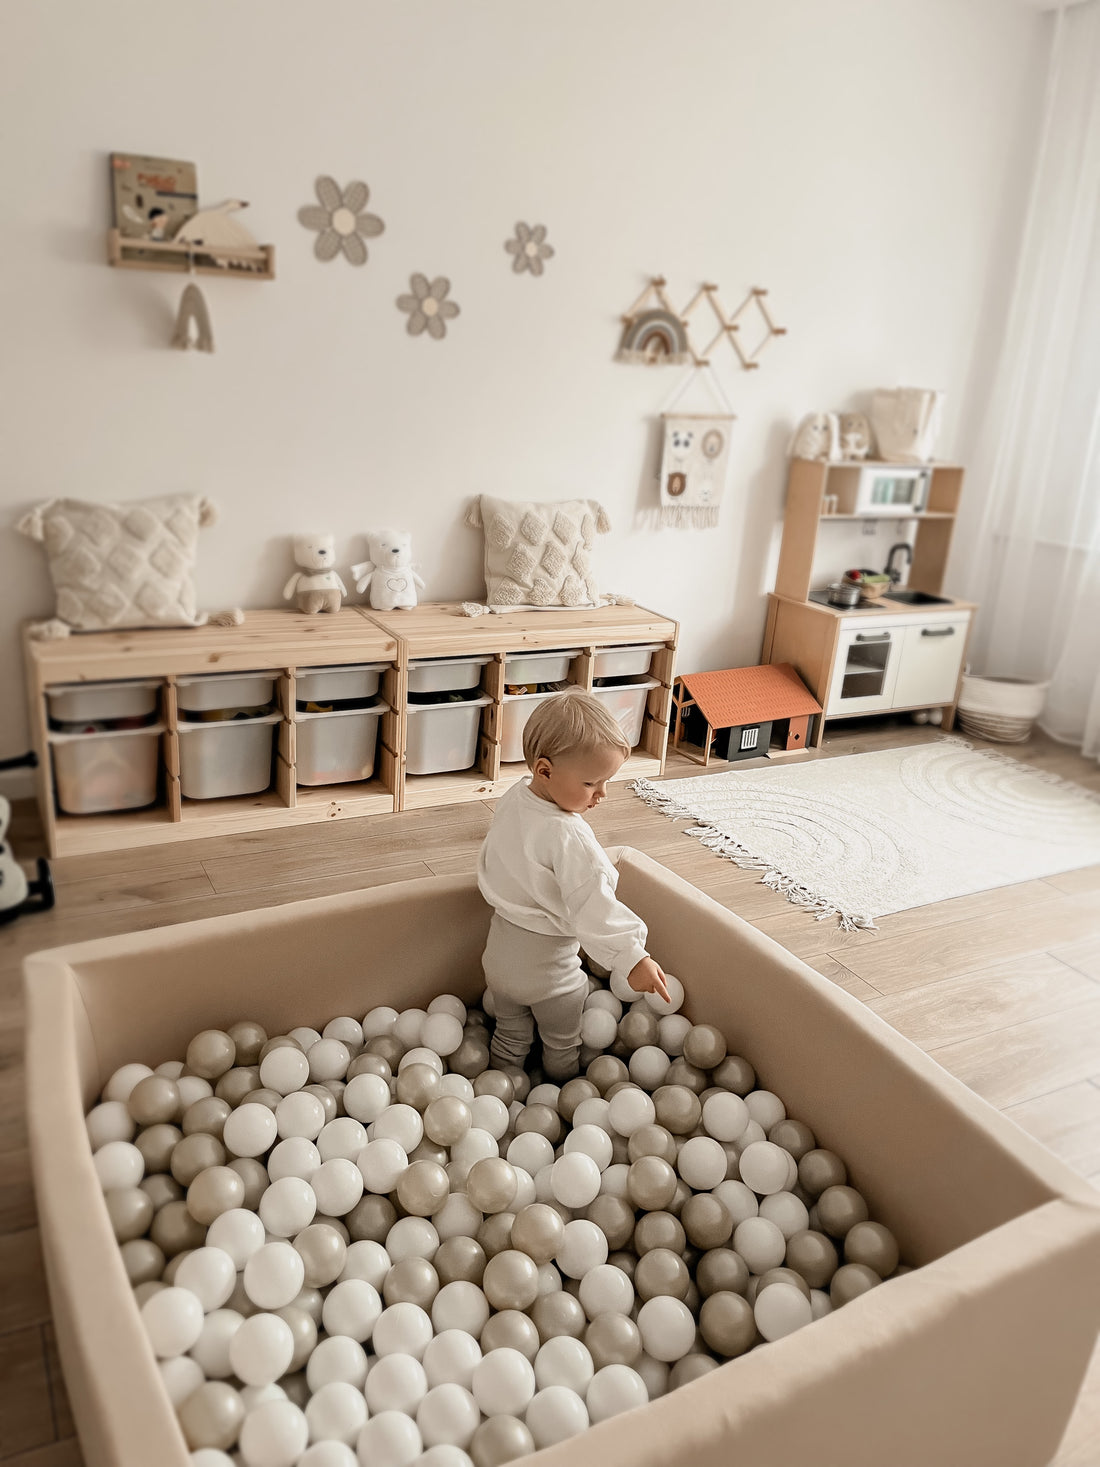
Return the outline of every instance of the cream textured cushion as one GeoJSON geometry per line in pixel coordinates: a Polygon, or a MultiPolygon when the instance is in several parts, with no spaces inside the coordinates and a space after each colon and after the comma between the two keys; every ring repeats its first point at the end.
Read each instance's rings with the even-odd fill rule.
{"type": "Polygon", "coordinates": [[[466,524],[484,529],[485,573],[488,605],[494,609],[538,609],[556,607],[593,607],[601,603],[591,564],[591,554],[596,534],[611,530],[605,510],[594,500],[572,500],[550,503],[512,502],[481,494],[466,514],[466,524]]]}
{"type": "Polygon", "coordinates": [[[193,575],[198,529],[213,522],[215,515],[211,502],[198,496],[173,495],[121,504],[103,504],[70,499],[52,500],[25,517],[17,526],[22,532],[44,543],[57,598],[57,617],[74,630],[97,630],[198,624],[193,575]]]}

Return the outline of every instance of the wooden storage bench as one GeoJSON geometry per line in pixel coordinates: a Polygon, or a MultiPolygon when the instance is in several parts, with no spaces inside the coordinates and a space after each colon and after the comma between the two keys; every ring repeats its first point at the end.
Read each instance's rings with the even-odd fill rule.
{"type": "Polygon", "coordinates": [[[640,742],[617,777],[656,776],[663,771],[678,627],[673,620],[636,606],[465,617],[457,604],[425,604],[406,612],[380,613],[365,607],[346,607],[336,614],[309,616],[287,610],[249,611],[240,627],[179,628],[80,634],[58,641],[23,641],[33,745],[38,755],[37,795],[51,855],[58,856],[492,798],[524,775],[524,765],[500,762],[507,655],[556,647],[572,649],[569,680],[590,689],[597,650],[631,644],[658,644],[651,661],[640,742]],[[51,761],[46,691],[61,684],[110,682],[141,678],[159,679],[160,721],[164,726],[158,799],[144,809],[72,816],[58,810],[51,761]],[[180,791],[178,679],[206,673],[265,672],[274,675],[279,717],[271,787],[261,793],[208,800],[187,800],[180,791]],[[296,677],[305,668],[384,662],[380,694],[388,710],[381,715],[373,777],[358,783],[304,786],[296,780],[296,677]],[[481,710],[476,762],[472,768],[451,773],[406,775],[408,672],[411,661],[464,656],[485,656],[480,692],[488,699],[481,710]]]}

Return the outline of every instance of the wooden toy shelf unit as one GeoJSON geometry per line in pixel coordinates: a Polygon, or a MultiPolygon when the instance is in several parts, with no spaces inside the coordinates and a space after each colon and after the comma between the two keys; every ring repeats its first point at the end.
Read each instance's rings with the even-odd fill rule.
{"type": "Polygon", "coordinates": [[[425,604],[408,611],[382,614],[360,606],[314,617],[287,610],[249,611],[242,626],[163,629],[77,634],[59,641],[23,640],[33,744],[38,755],[37,796],[51,856],[60,856],[494,798],[527,772],[522,762],[502,763],[506,660],[516,654],[568,648],[568,681],[591,689],[597,654],[608,649],[649,644],[652,648],[639,741],[616,778],[660,775],[664,764],[678,627],[674,621],[638,606],[465,617],[457,604],[425,604]],[[98,814],[66,814],[58,808],[51,755],[47,691],[60,685],[111,683],[133,679],[155,679],[159,685],[160,753],[156,802],[143,808],[98,814]],[[191,676],[246,672],[274,675],[278,718],[271,786],[259,794],[191,800],[181,793],[177,681],[191,676]],[[373,777],[362,782],[307,786],[299,782],[296,752],[299,721],[296,681],[301,670],[384,663],[379,691],[383,702],[373,777]],[[465,656],[482,659],[476,760],[472,768],[447,773],[408,774],[409,663],[465,656]]]}

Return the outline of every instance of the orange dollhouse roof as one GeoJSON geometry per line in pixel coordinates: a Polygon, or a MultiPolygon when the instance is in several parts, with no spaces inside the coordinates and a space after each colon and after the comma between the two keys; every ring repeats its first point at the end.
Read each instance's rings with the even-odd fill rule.
{"type": "Polygon", "coordinates": [[[806,688],[791,664],[746,667],[681,675],[678,679],[697,705],[710,726],[717,729],[764,722],[822,712],[821,706],[806,688]]]}

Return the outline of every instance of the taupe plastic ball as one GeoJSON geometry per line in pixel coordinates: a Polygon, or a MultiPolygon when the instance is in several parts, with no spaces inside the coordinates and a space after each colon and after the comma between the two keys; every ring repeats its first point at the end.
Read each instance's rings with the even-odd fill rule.
{"type": "Polygon", "coordinates": [[[846,1263],[867,1265],[882,1279],[891,1275],[899,1263],[899,1251],[897,1242],[891,1231],[883,1225],[872,1221],[854,1223],[844,1238],[844,1255],[846,1263]]]}
{"type": "Polygon", "coordinates": [[[758,1292],[773,1283],[785,1283],[798,1289],[808,1301],[810,1297],[810,1286],[803,1276],[796,1271],[786,1267],[779,1266],[767,1270],[760,1277],[757,1287],[758,1292]]]}
{"type": "Polygon", "coordinates": [[[215,1138],[205,1133],[197,1132],[183,1138],[176,1146],[173,1152],[170,1165],[171,1173],[182,1186],[188,1187],[200,1172],[210,1167],[225,1165],[227,1157],[225,1146],[215,1138]]]}
{"type": "Polygon", "coordinates": [[[863,1264],[845,1264],[837,1269],[830,1282],[829,1295],[834,1307],[842,1307],[853,1299],[875,1287],[882,1282],[881,1278],[875,1271],[863,1264]]]}
{"type": "Polygon", "coordinates": [[[245,1414],[245,1409],[238,1392],[224,1381],[208,1381],[199,1387],[176,1408],[176,1413],[188,1445],[194,1452],[204,1448],[227,1450],[235,1443],[245,1414]]]}
{"type": "Polygon", "coordinates": [[[510,1077],[499,1069],[489,1069],[476,1076],[473,1082],[475,1096],[490,1095],[501,1100],[506,1106],[510,1106],[515,1098],[515,1086],[510,1077]]]}
{"type": "Polygon", "coordinates": [[[383,1283],[382,1293],[386,1305],[391,1306],[400,1303],[411,1303],[428,1312],[440,1286],[439,1276],[432,1263],[422,1257],[410,1256],[400,1260],[390,1268],[383,1283]]]}
{"type": "Polygon", "coordinates": [[[127,1104],[130,1115],[138,1125],[148,1126],[160,1123],[171,1123],[177,1120],[180,1112],[180,1093],[177,1084],[164,1076],[153,1074],[139,1080],[131,1092],[127,1104]]]}
{"type": "Polygon", "coordinates": [[[518,1115],[516,1123],[516,1134],[524,1134],[533,1132],[544,1136],[555,1147],[561,1139],[562,1131],[561,1116],[552,1108],[543,1104],[525,1105],[522,1112],[518,1115]]]}
{"type": "Polygon", "coordinates": [[[677,1177],[674,1167],[657,1155],[645,1155],[630,1165],[627,1177],[627,1193],[634,1207],[649,1212],[661,1211],[667,1208],[676,1192],[677,1177]]]}
{"type": "Polygon", "coordinates": [[[656,1248],[667,1248],[678,1254],[682,1254],[686,1245],[686,1234],[680,1221],[668,1211],[647,1212],[637,1221],[634,1234],[634,1246],[639,1258],[656,1248]]]}
{"type": "Polygon", "coordinates": [[[502,1071],[513,1081],[514,1093],[514,1100],[524,1104],[532,1087],[531,1078],[523,1069],[508,1067],[502,1071]]]}
{"type": "Polygon", "coordinates": [[[673,1059],[665,1078],[665,1084],[669,1086],[684,1086],[696,1096],[701,1096],[704,1090],[708,1088],[708,1080],[705,1071],[681,1058],[673,1059]]]}
{"type": "Polygon", "coordinates": [[[632,1238],[635,1225],[635,1212],[625,1199],[607,1194],[597,1197],[589,1206],[584,1215],[587,1220],[593,1222],[605,1234],[609,1250],[613,1251],[626,1248],[632,1238]]]}
{"type": "Polygon", "coordinates": [[[255,1065],[233,1067],[219,1078],[215,1085],[214,1094],[215,1098],[225,1101],[233,1108],[239,1105],[247,1094],[260,1086],[259,1068],[255,1065]]]}
{"type": "Polygon", "coordinates": [[[430,1065],[418,1062],[409,1065],[403,1070],[399,1072],[396,1083],[396,1098],[399,1103],[408,1105],[423,1114],[431,1103],[440,1097],[442,1081],[440,1074],[430,1065]]]}
{"type": "Polygon", "coordinates": [[[151,1198],[155,1211],[159,1211],[166,1203],[184,1200],[184,1190],[170,1175],[160,1173],[144,1177],[139,1186],[151,1198]]]}
{"type": "Polygon", "coordinates": [[[211,1096],[196,1101],[184,1111],[180,1123],[184,1135],[207,1134],[222,1142],[225,1121],[231,1112],[232,1107],[226,1100],[211,1096]]]}
{"type": "Polygon", "coordinates": [[[206,1168],[197,1175],[188,1187],[186,1202],[187,1208],[198,1223],[208,1226],[224,1212],[243,1206],[246,1192],[245,1182],[237,1172],[228,1166],[219,1165],[206,1168]]]}
{"type": "Polygon", "coordinates": [[[587,1323],[585,1313],[578,1299],[568,1292],[563,1290],[541,1295],[536,1299],[529,1312],[533,1322],[538,1330],[541,1342],[560,1335],[568,1335],[578,1339],[582,1339],[587,1323]]]}
{"type": "Polygon", "coordinates": [[[702,1107],[697,1095],[689,1087],[678,1084],[664,1084],[655,1091],[653,1096],[657,1123],[676,1136],[685,1136],[694,1131],[701,1121],[702,1107]]]}
{"type": "Polygon", "coordinates": [[[847,1180],[847,1169],[840,1157],[828,1150],[818,1148],[805,1153],[798,1162],[799,1183],[811,1196],[816,1197],[829,1187],[844,1185],[847,1180]]]}
{"type": "Polygon", "coordinates": [[[638,1259],[634,1274],[634,1284],[637,1295],[644,1302],[652,1298],[668,1295],[682,1301],[686,1298],[690,1283],[690,1274],[684,1259],[677,1253],[667,1248],[654,1248],[638,1259]]]}
{"type": "Polygon", "coordinates": [[[647,1007],[639,1010],[631,1009],[623,1015],[618,1027],[618,1036],[630,1052],[645,1046],[652,1046],[657,1044],[659,1028],[657,1016],[647,1007]]]}
{"type": "Polygon", "coordinates": [[[867,1205],[861,1194],[851,1187],[838,1185],[827,1188],[819,1197],[816,1206],[817,1214],[823,1229],[833,1237],[843,1239],[854,1225],[868,1220],[869,1213],[867,1205]]]}
{"type": "Polygon", "coordinates": [[[185,1201],[174,1201],[166,1204],[156,1212],[150,1230],[150,1237],[162,1250],[169,1260],[182,1251],[201,1247],[205,1241],[206,1227],[195,1220],[189,1211],[185,1201]]]}
{"type": "Polygon", "coordinates": [[[262,1104],[273,1111],[284,1097],[276,1091],[268,1087],[259,1086],[245,1096],[241,1104],[250,1103],[262,1104]]]}
{"type": "Polygon", "coordinates": [[[375,1074],[389,1082],[392,1077],[392,1070],[390,1064],[379,1054],[365,1051],[352,1060],[347,1071],[347,1077],[348,1081],[362,1074],[375,1074]]]}
{"type": "Polygon", "coordinates": [[[715,1085],[742,1096],[747,1095],[756,1086],[756,1074],[751,1064],[741,1056],[729,1055],[712,1071],[712,1080],[715,1085]]]}
{"type": "Polygon", "coordinates": [[[122,1243],[121,1253],[129,1282],[133,1288],[142,1283],[160,1279],[166,1263],[164,1255],[160,1248],[148,1238],[138,1236],[122,1243]]]}
{"type": "Polygon", "coordinates": [[[289,1047],[304,1052],[301,1044],[295,1039],[288,1035],[279,1035],[269,1038],[262,1046],[255,1062],[260,1065],[270,1052],[276,1048],[289,1047]]]}
{"type": "Polygon", "coordinates": [[[654,1155],[660,1157],[671,1164],[675,1163],[677,1152],[676,1142],[670,1131],[660,1124],[650,1124],[638,1128],[630,1137],[627,1144],[628,1160],[632,1163],[645,1156],[654,1155]]]}
{"type": "Polygon", "coordinates": [[[457,1096],[441,1095],[430,1101],[423,1113],[424,1134],[435,1144],[446,1147],[453,1146],[471,1127],[472,1115],[469,1105],[457,1096]]]}
{"type": "Polygon", "coordinates": [[[443,1241],[434,1255],[433,1263],[442,1286],[459,1280],[471,1282],[480,1286],[487,1263],[486,1252],[476,1239],[461,1235],[457,1235],[443,1241]]]}
{"type": "Polygon", "coordinates": [[[109,1217],[116,1240],[121,1244],[141,1238],[149,1228],[154,1218],[154,1205],[149,1195],[138,1186],[130,1188],[110,1189],[104,1194],[109,1217]]]}
{"type": "Polygon", "coordinates": [[[408,1155],[410,1163],[420,1161],[430,1161],[444,1169],[448,1163],[450,1154],[449,1148],[436,1144],[425,1137],[418,1144],[408,1155]]]}
{"type": "Polygon", "coordinates": [[[136,1135],[134,1143],[143,1156],[147,1175],[168,1171],[176,1145],[182,1140],[183,1134],[178,1126],[161,1123],[147,1128],[136,1135]]]}
{"type": "Polygon", "coordinates": [[[705,1252],[699,1260],[695,1270],[695,1281],[702,1296],[706,1297],[719,1292],[745,1293],[749,1279],[749,1269],[743,1258],[731,1248],[718,1248],[705,1252]]]}
{"type": "Polygon", "coordinates": [[[668,1390],[675,1390],[696,1380],[718,1368],[719,1362],[709,1355],[700,1353],[692,1353],[675,1362],[670,1369],[668,1381],[668,1390]]]}
{"type": "Polygon", "coordinates": [[[248,1020],[243,1020],[230,1025],[226,1032],[235,1044],[236,1062],[238,1066],[252,1066],[258,1063],[260,1052],[269,1037],[261,1024],[248,1020]]]}
{"type": "Polygon", "coordinates": [[[236,1047],[231,1037],[223,1031],[211,1029],[203,1031],[194,1037],[188,1046],[186,1054],[186,1065],[191,1072],[209,1081],[215,1081],[236,1063],[236,1047]]]}
{"type": "Polygon", "coordinates": [[[352,1241],[366,1240],[383,1243],[387,1234],[397,1219],[397,1212],[389,1197],[367,1193],[344,1218],[352,1241]]]}
{"type": "Polygon", "coordinates": [[[525,1253],[513,1248],[501,1251],[488,1260],[482,1282],[482,1288],[492,1308],[499,1310],[527,1310],[539,1295],[539,1266],[525,1253]]]}
{"type": "MultiPolygon", "coordinates": [[[[536,1202],[521,1208],[516,1214],[510,1232],[511,1246],[530,1257],[538,1265],[550,1262],[560,1249],[564,1233],[564,1220],[556,1209],[546,1204],[536,1202]]],[[[632,1232],[634,1218],[631,1212],[630,1220],[632,1232]]]]}
{"type": "Polygon", "coordinates": [[[788,1151],[797,1162],[816,1147],[816,1139],[810,1127],[795,1119],[787,1117],[775,1124],[767,1133],[768,1140],[788,1151]]]}
{"type": "Polygon", "coordinates": [[[318,1342],[318,1326],[307,1310],[291,1304],[275,1311],[290,1327],[293,1339],[293,1354],[287,1372],[295,1372],[302,1369],[308,1361],[318,1342]]]}
{"type": "Polygon", "coordinates": [[[700,1331],[706,1344],[724,1358],[736,1358],[751,1347],[756,1337],[756,1326],[753,1308],[740,1293],[721,1291],[712,1294],[703,1301],[699,1315],[700,1331]]]}
{"type": "Polygon", "coordinates": [[[701,1193],[691,1196],[685,1201],[679,1215],[681,1223],[690,1242],[700,1249],[713,1249],[721,1246],[729,1240],[733,1231],[733,1220],[728,1210],[718,1198],[709,1193],[701,1193]]]}
{"type": "Polygon", "coordinates": [[[560,1115],[566,1123],[571,1124],[576,1107],[585,1099],[598,1098],[600,1093],[597,1087],[589,1080],[583,1077],[577,1077],[568,1081],[562,1086],[558,1097],[557,1108],[560,1115]]]}
{"type": "Polygon", "coordinates": [[[684,1059],[701,1070],[712,1070],[725,1059],[728,1047],[725,1038],[719,1029],[709,1024],[697,1024],[691,1028],[685,1038],[683,1052],[684,1059]]]}
{"type": "Polygon", "coordinates": [[[379,1055],[390,1067],[394,1073],[405,1052],[406,1047],[401,1040],[391,1033],[372,1037],[365,1046],[365,1053],[379,1055]]]}
{"type": "Polygon", "coordinates": [[[832,1242],[824,1233],[810,1229],[790,1235],[787,1242],[786,1259],[787,1267],[801,1276],[811,1288],[825,1289],[839,1265],[836,1249],[832,1242]]]}
{"type": "Polygon", "coordinates": [[[235,1171],[243,1180],[245,1187],[244,1199],[241,1205],[248,1210],[256,1211],[261,1197],[270,1183],[270,1178],[262,1162],[255,1158],[234,1158],[228,1163],[231,1170],[235,1171]]]}
{"type": "Polygon", "coordinates": [[[585,1075],[597,1088],[601,1096],[606,1096],[607,1092],[614,1084],[629,1080],[629,1071],[627,1065],[620,1059],[608,1054],[601,1054],[591,1061],[585,1075]]]}
{"type": "Polygon", "coordinates": [[[624,1250],[609,1253],[607,1262],[613,1266],[618,1267],[634,1283],[639,1260],[633,1252],[624,1250]]]}
{"type": "Polygon", "coordinates": [[[428,1217],[441,1208],[449,1194],[449,1183],[447,1175],[442,1166],[435,1162],[426,1160],[418,1160],[411,1163],[398,1177],[396,1191],[398,1203],[408,1215],[428,1217]]]}
{"type": "Polygon", "coordinates": [[[516,1172],[513,1166],[501,1156],[484,1158],[474,1163],[467,1177],[467,1196],[474,1207],[487,1214],[504,1212],[515,1198],[517,1186],[516,1172]]]}
{"type": "Polygon", "coordinates": [[[325,1120],[326,1124],[339,1116],[342,1112],[342,1107],[339,1101],[337,1090],[342,1094],[342,1082],[334,1081],[330,1082],[316,1082],[304,1087],[302,1092],[313,1096],[321,1102],[325,1112],[325,1120]]]}
{"type": "Polygon", "coordinates": [[[292,1238],[293,1246],[302,1258],[305,1268],[304,1285],[310,1288],[323,1288],[335,1281],[344,1267],[347,1257],[347,1245],[339,1232],[328,1224],[312,1223],[292,1238]]]}
{"type": "Polygon", "coordinates": [[[468,1450],[475,1467],[504,1467],[508,1463],[535,1452],[535,1443],[530,1431],[524,1423],[515,1416],[497,1415],[483,1421],[475,1433],[468,1450]]]}
{"type": "Polygon", "coordinates": [[[532,1363],[541,1344],[537,1328],[528,1315],[518,1310],[509,1308],[492,1315],[482,1330],[479,1340],[483,1355],[494,1349],[503,1348],[516,1349],[532,1363]]]}
{"type": "Polygon", "coordinates": [[[642,1339],[637,1325],[627,1314],[606,1312],[596,1316],[588,1325],[583,1336],[583,1342],[588,1349],[597,1370],[613,1364],[632,1365],[640,1356],[642,1349],[642,1339]]]}
{"type": "Polygon", "coordinates": [[[467,1035],[447,1060],[449,1069],[471,1080],[484,1071],[489,1062],[489,1047],[483,1040],[467,1035]]]}
{"type": "Polygon", "coordinates": [[[484,1250],[487,1259],[491,1259],[504,1250],[511,1248],[511,1230],[515,1217],[513,1213],[506,1211],[489,1215],[484,1220],[477,1231],[476,1240],[484,1250]]]}

